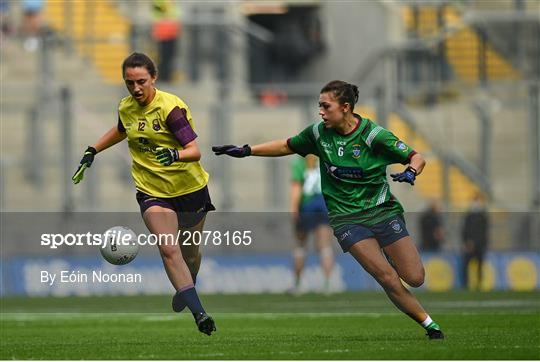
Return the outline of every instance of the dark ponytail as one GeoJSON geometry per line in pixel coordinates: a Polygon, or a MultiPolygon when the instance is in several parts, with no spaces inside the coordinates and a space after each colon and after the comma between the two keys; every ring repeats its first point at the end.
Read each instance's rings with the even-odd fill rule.
{"type": "Polygon", "coordinates": [[[357,86],[343,81],[338,80],[334,80],[325,85],[321,90],[320,94],[330,92],[333,94],[334,98],[338,100],[340,104],[349,103],[352,109],[357,102],[359,98],[359,91],[357,86]]]}

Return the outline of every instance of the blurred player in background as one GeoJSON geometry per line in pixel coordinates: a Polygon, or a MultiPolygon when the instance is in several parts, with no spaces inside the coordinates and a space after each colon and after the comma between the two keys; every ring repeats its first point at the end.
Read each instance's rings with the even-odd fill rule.
{"type": "MultiPolygon", "coordinates": [[[[132,174],[137,192],[136,196],[144,222],[151,233],[157,236],[163,235],[176,237],[179,228],[186,232],[202,231],[207,211],[216,210],[211,202],[207,185],[209,176],[199,162],[201,155],[196,139],[191,113],[187,105],[177,96],[156,89],[155,84],[158,74],[154,62],[143,53],[133,53],[125,59],[122,65],[123,78],[130,95],[121,100],[118,109],[118,122],[93,145],[88,147],[73,178],[75,185],[83,179],[85,169],[91,166],[96,154],[118,143],[127,138],[132,161],[132,174]]],[[[178,244],[170,240],[170,242],[160,242],[158,246],[168,278],[176,291],[172,301],[173,311],[180,312],[187,306],[193,314],[197,325],[200,331],[209,335],[216,330],[213,319],[207,315],[200,301],[195,288],[195,283],[201,260],[201,255],[197,245],[184,246],[181,239],[178,244]]]]}
{"type": "Polygon", "coordinates": [[[228,145],[212,147],[216,155],[226,154],[233,157],[260,156],[278,157],[297,153],[301,155],[314,154],[319,157],[322,189],[334,233],[344,252],[348,252],[372,275],[385,291],[391,301],[402,311],[424,327],[430,339],[441,339],[445,337],[438,324],[432,320],[413,294],[402,283],[400,278],[414,288],[423,285],[425,273],[419,254],[406,228],[401,203],[390,193],[386,175],[386,166],[395,163],[409,164],[403,172],[390,175],[394,181],[414,184],[415,179],[422,171],[425,165],[425,159],[390,132],[368,119],[352,112],[358,98],[358,87],[342,81],[332,81],[322,88],[319,98],[319,111],[322,121],[306,128],[299,134],[286,140],[276,140],[253,146],[246,145],[242,146],[228,145]]]}
{"type": "Polygon", "coordinates": [[[320,256],[320,262],[324,277],[324,292],[329,294],[330,288],[329,281],[333,266],[333,253],[331,244],[332,236],[332,230],[329,225],[326,206],[321,189],[321,183],[317,157],[311,154],[304,158],[298,157],[292,161],[291,204],[291,211],[293,218],[297,244],[293,254],[295,283],[292,292],[300,295],[300,282],[305,263],[307,242],[310,233],[313,232],[316,242],[316,246],[320,256]]]}

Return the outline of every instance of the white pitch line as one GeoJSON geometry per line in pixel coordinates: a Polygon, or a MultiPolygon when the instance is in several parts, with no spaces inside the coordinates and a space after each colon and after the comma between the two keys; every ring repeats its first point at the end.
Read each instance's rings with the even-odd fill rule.
{"type": "MultiPolygon", "coordinates": [[[[164,321],[181,319],[190,317],[188,313],[179,314],[159,313],[94,313],[75,312],[59,313],[40,313],[15,312],[11,313],[0,313],[0,321],[32,321],[58,319],[56,320],[77,318],[84,319],[100,319],[104,317],[122,319],[126,317],[136,318],[145,321],[164,321]]],[[[248,318],[267,319],[292,318],[296,317],[309,318],[324,318],[358,316],[377,318],[389,315],[396,315],[400,314],[397,310],[382,313],[368,312],[306,312],[248,313],[228,312],[211,313],[215,316],[224,319],[244,319],[248,318]]],[[[507,307],[511,308],[522,307],[531,307],[536,309],[540,309],[540,301],[532,300],[524,300],[508,299],[506,300],[476,301],[471,300],[453,301],[441,301],[428,303],[434,308],[448,309],[475,308],[494,308],[507,307]]],[[[480,314],[472,311],[463,310],[454,312],[451,314],[468,315],[480,314]]],[[[532,311],[520,310],[513,310],[512,314],[522,314],[529,313],[532,311]]],[[[490,313],[501,314],[509,313],[504,311],[493,311],[490,313]]],[[[366,305],[362,304],[359,308],[366,308],[366,305]]]]}
{"type": "MultiPolygon", "coordinates": [[[[57,319],[72,319],[76,318],[83,319],[100,319],[105,317],[109,319],[113,318],[122,319],[126,317],[131,317],[147,321],[159,321],[176,320],[184,318],[191,318],[190,314],[154,313],[2,313],[0,320],[4,321],[33,321],[57,319]]],[[[374,313],[354,312],[346,313],[342,312],[334,313],[236,313],[219,312],[221,313],[212,313],[213,316],[225,319],[244,319],[248,318],[265,319],[275,319],[296,317],[309,318],[346,317],[351,316],[360,316],[376,318],[383,316],[381,313],[374,313]]],[[[385,313],[385,315],[392,314],[399,314],[397,313],[385,313]]]]}
{"type": "MultiPolygon", "coordinates": [[[[192,318],[187,314],[178,315],[176,314],[146,314],[142,315],[133,313],[117,314],[110,313],[106,314],[95,314],[83,313],[77,314],[73,313],[67,314],[59,314],[12,313],[2,315],[1,322],[27,322],[50,321],[83,320],[97,320],[106,318],[110,321],[119,321],[128,319],[146,322],[162,322],[175,321],[192,318]]],[[[229,319],[252,319],[273,320],[297,318],[319,319],[326,318],[360,317],[379,318],[386,316],[394,316],[402,314],[398,312],[381,314],[371,313],[354,312],[350,313],[211,313],[214,318],[224,320],[229,319]]],[[[451,313],[457,315],[477,315],[486,313],[462,312],[457,313],[451,313]]],[[[511,314],[526,314],[526,312],[520,311],[516,311],[511,314]]],[[[495,313],[498,314],[508,314],[506,313],[495,313]]]]}
{"type": "Polygon", "coordinates": [[[499,300],[477,301],[470,300],[466,301],[447,301],[433,302],[429,303],[439,307],[457,308],[464,307],[491,307],[495,308],[502,307],[535,307],[540,308],[540,301],[528,300],[499,300]]]}

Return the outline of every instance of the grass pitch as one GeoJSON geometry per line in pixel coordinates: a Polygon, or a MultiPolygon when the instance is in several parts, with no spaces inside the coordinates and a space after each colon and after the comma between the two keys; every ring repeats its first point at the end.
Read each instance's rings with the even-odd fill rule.
{"type": "Polygon", "coordinates": [[[1,359],[209,359],[215,360],[232,359],[394,359],[538,359],[540,355],[540,292],[525,293],[507,292],[477,293],[454,292],[448,293],[417,293],[420,300],[432,316],[442,327],[446,335],[445,341],[428,341],[421,327],[395,309],[382,293],[366,292],[337,294],[329,296],[310,294],[294,297],[286,295],[218,295],[202,297],[206,308],[216,321],[218,331],[210,337],[199,333],[189,313],[175,314],[170,311],[170,296],[161,296],[34,298],[2,298],[1,303],[1,359]]]}

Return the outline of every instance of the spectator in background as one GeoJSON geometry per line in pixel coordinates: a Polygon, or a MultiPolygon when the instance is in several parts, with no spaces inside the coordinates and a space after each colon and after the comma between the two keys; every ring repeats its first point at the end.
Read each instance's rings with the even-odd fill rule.
{"type": "Polygon", "coordinates": [[[440,203],[436,200],[431,200],[426,210],[421,215],[420,220],[421,242],[421,250],[424,251],[436,252],[441,250],[441,248],[444,243],[444,230],[441,215],[441,211],[440,203]]]}
{"type": "Polygon", "coordinates": [[[330,279],[334,262],[332,246],[333,236],[333,231],[329,224],[326,205],[321,188],[321,179],[318,159],[315,155],[309,154],[305,158],[299,157],[295,158],[291,166],[292,175],[291,192],[291,208],[297,242],[293,254],[295,283],[292,291],[294,295],[301,293],[300,284],[306,256],[306,243],[310,233],[315,235],[316,247],[319,253],[320,263],[324,276],[324,291],[327,295],[330,291],[330,279]]]}
{"type": "Polygon", "coordinates": [[[465,216],[462,231],[463,249],[462,272],[462,286],[466,287],[470,286],[469,275],[469,265],[471,260],[475,259],[477,262],[477,267],[476,271],[477,275],[477,289],[480,290],[483,276],[482,270],[484,258],[489,244],[489,219],[482,194],[477,194],[473,199],[468,212],[465,216]]]}
{"type": "Polygon", "coordinates": [[[38,37],[41,26],[41,15],[43,8],[44,0],[23,0],[22,4],[23,8],[23,16],[22,31],[25,38],[23,46],[25,50],[31,52],[36,51],[39,45],[39,39],[38,37]]]}
{"type": "Polygon", "coordinates": [[[12,32],[12,25],[10,17],[10,2],[7,0],[0,0],[0,15],[1,31],[2,37],[10,35],[12,32]]]}
{"type": "Polygon", "coordinates": [[[175,63],[179,38],[181,34],[180,11],[177,5],[169,0],[154,0],[152,4],[154,21],[153,24],[152,35],[158,46],[158,67],[161,81],[169,82],[173,80],[175,68],[175,63]]]}

